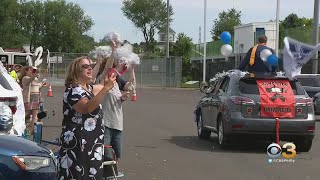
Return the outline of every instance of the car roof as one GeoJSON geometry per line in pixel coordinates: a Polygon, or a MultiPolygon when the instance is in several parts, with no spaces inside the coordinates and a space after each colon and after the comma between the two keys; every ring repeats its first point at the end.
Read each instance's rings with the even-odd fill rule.
{"type": "Polygon", "coordinates": [[[300,74],[298,75],[294,76],[296,77],[309,77],[320,76],[320,74],[300,74]]]}

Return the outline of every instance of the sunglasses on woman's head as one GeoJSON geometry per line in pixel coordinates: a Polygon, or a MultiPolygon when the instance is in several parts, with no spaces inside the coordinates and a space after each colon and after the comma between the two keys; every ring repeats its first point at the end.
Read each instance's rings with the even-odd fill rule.
{"type": "Polygon", "coordinates": [[[95,64],[84,64],[83,63],[82,68],[87,69],[90,67],[93,69],[95,64]]]}

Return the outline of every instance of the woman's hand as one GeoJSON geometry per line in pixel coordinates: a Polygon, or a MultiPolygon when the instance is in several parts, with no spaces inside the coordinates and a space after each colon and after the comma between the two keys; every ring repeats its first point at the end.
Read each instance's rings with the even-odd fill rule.
{"type": "Polygon", "coordinates": [[[105,77],[104,84],[104,89],[105,89],[109,90],[113,88],[115,83],[116,83],[116,77],[114,73],[112,73],[109,78],[107,74],[105,77]]]}
{"type": "Polygon", "coordinates": [[[129,91],[125,91],[127,92],[122,93],[121,100],[125,101],[129,99],[130,92],[129,91]]]}

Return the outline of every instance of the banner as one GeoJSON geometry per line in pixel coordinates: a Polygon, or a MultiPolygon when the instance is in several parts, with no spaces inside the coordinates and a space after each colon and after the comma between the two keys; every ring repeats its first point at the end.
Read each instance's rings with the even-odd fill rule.
{"type": "Polygon", "coordinates": [[[285,72],[287,77],[291,78],[301,73],[301,69],[320,49],[320,44],[314,46],[306,44],[290,38],[285,36],[284,40],[285,48],[284,46],[283,57],[283,68],[285,72]]]}
{"type": "Polygon", "coordinates": [[[261,117],[276,118],[291,118],[295,117],[295,97],[291,86],[288,80],[257,80],[257,84],[259,89],[261,102],[260,113],[261,111],[261,117]]]}

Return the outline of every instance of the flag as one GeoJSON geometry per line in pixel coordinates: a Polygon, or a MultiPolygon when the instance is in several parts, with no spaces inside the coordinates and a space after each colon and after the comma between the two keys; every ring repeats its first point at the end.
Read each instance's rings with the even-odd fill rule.
{"type": "Polygon", "coordinates": [[[294,118],[295,116],[295,97],[291,86],[289,81],[287,80],[257,80],[257,84],[259,89],[261,106],[260,110],[261,116],[261,117],[276,118],[294,118]]]}
{"type": "Polygon", "coordinates": [[[320,44],[314,46],[297,41],[288,37],[285,37],[284,40],[285,48],[284,46],[283,59],[283,68],[286,74],[286,76],[291,77],[291,78],[301,73],[301,70],[304,65],[320,50],[320,44]]]}

